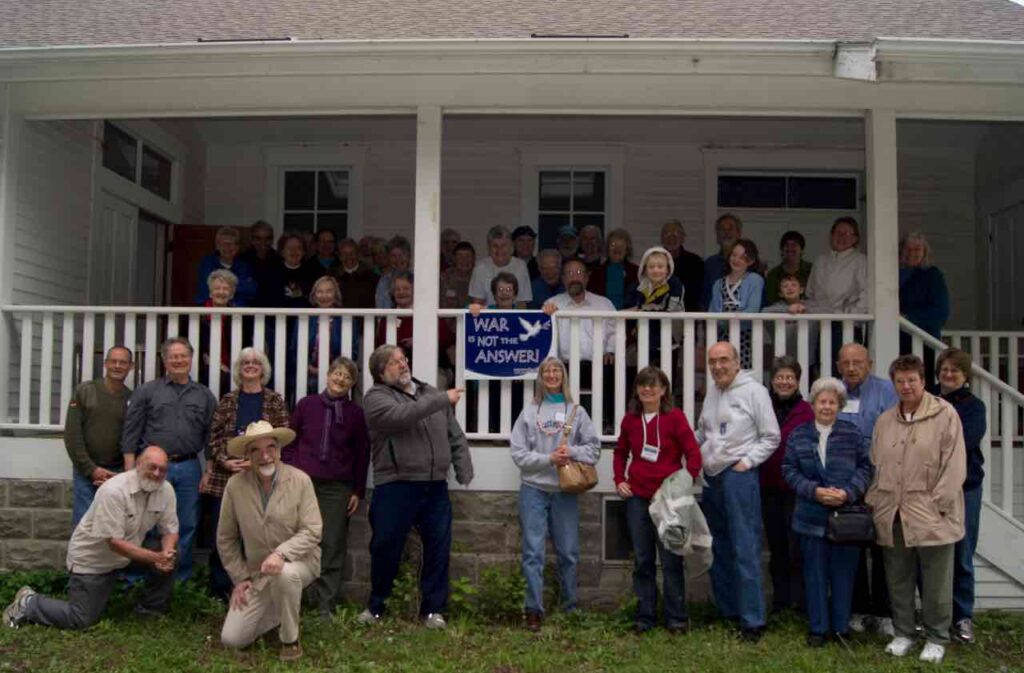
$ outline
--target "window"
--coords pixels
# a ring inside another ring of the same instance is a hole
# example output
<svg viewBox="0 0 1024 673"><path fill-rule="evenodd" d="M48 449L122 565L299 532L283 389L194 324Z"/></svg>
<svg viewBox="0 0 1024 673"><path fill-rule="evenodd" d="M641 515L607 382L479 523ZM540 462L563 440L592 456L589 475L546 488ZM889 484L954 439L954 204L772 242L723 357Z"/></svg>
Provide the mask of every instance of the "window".
<svg viewBox="0 0 1024 673"><path fill-rule="evenodd" d="M314 232L324 228L331 228L340 239L348 235L350 177L347 169L295 170L284 170L284 188L282 218L284 229L288 231Z"/></svg>
<svg viewBox="0 0 1024 673"><path fill-rule="evenodd" d="M604 170L578 170L570 168L561 170L539 170L538 175L538 217L539 249L556 247L558 229L570 224L578 231L586 225L597 225L604 233L606 217L606 175Z"/></svg>
<svg viewBox="0 0 1024 673"><path fill-rule="evenodd" d="M167 201L171 201L174 162L165 154L116 125L105 121L102 154L102 165L116 174Z"/></svg>
<svg viewBox="0 0 1024 673"><path fill-rule="evenodd" d="M858 181L856 176L846 175L794 175L763 173L721 173L718 178L718 208L818 209L825 210L847 210L854 211L858 209Z"/></svg>

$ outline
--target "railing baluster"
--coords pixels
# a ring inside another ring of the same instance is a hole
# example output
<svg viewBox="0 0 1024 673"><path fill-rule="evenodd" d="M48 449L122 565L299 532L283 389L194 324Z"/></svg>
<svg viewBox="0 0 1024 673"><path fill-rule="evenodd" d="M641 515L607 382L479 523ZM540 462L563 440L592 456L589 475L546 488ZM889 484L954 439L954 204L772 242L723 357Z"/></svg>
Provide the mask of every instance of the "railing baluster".
<svg viewBox="0 0 1024 673"><path fill-rule="evenodd" d="M988 343L990 366L988 369L996 376L1001 379L1003 378L1001 371L1000 344L1001 339L997 336L990 336L988 339Z"/></svg>
<svg viewBox="0 0 1024 673"><path fill-rule="evenodd" d="M994 433L994 420L996 416L995 411L993 390L988 382L983 379L978 382L977 393L979 399L983 402L986 412L986 431L981 443L981 451L986 465L991 465L991 450ZM991 485L991 475L987 475L983 482L982 500L986 502L992 502Z"/></svg>
<svg viewBox="0 0 1024 673"><path fill-rule="evenodd" d="M284 393L287 389L287 376L288 372L287 361L288 316L278 314L273 318L274 322L274 381L275 389L280 393Z"/></svg>
<svg viewBox="0 0 1024 673"><path fill-rule="evenodd" d="M570 391L574 400L580 402L580 392L581 388L580 373L580 360L581 354L580 350L581 326L578 318L574 317L569 317L570 342L569 363L569 373ZM560 324L565 326L565 318L561 318Z"/></svg>
<svg viewBox="0 0 1024 673"><path fill-rule="evenodd" d="M51 417L52 397L54 337L53 312L45 312L42 319L42 330L40 348L40 384L38 401L39 421L40 425L49 425Z"/></svg>
<svg viewBox="0 0 1024 673"><path fill-rule="evenodd" d="M375 319L371 316L366 316L363 320L363 331L361 351L361 361L360 366L363 373L363 392L365 393L372 385L372 379L369 366L369 359L375 348Z"/></svg>
<svg viewBox="0 0 1024 673"><path fill-rule="evenodd" d="M638 371L649 365L650 346L649 335L649 320L646 318L642 318L637 321L637 371Z"/></svg>
<svg viewBox="0 0 1024 673"><path fill-rule="evenodd" d="M982 368L986 368L981 350L981 338L977 335L970 336L970 353L974 361L978 363Z"/></svg>
<svg viewBox="0 0 1024 673"><path fill-rule="evenodd" d="M157 328L158 316L155 314L147 314L145 324L145 342L144 365L144 378L143 382L156 378L156 367L158 346L157 335Z"/></svg>
<svg viewBox="0 0 1024 673"><path fill-rule="evenodd" d="M762 320L753 320L751 341L752 353L752 370L758 382L763 383L764 379L764 325Z"/></svg>
<svg viewBox="0 0 1024 673"><path fill-rule="evenodd" d="M740 321L736 319L729 319L728 324L729 332L728 339L739 354L741 351L741 328Z"/></svg>
<svg viewBox="0 0 1024 673"><path fill-rule="evenodd" d="M238 358L243 345L243 316L235 314L231 316L231 329L230 356L228 362L229 370L234 364Z"/></svg>
<svg viewBox="0 0 1024 673"><path fill-rule="evenodd" d="M512 421L511 415L512 411L512 380L502 380L500 384L500 401L499 432L506 436L511 433Z"/></svg>
<svg viewBox="0 0 1024 673"><path fill-rule="evenodd" d="M60 401L60 424L62 425L66 422L67 409L73 393L73 366L75 327L74 313L64 312L62 323L61 368Z"/></svg>
<svg viewBox="0 0 1024 673"><path fill-rule="evenodd" d="M626 321L622 319L615 319L615 348L616 356L614 366L614 396L614 426L617 431L625 414L626 396L626 353L627 349L626 326Z"/></svg>
<svg viewBox="0 0 1024 673"><path fill-rule="evenodd" d="M1006 382L1015 390L1019 390L1018 347L1018 340L1016 336L1010 335L1007 340L1008 349L1007 360L1007 375Z"/></svg>
<svg viewBox="0 0 1024 673"><path fill-rule="evenodd" d="M600 437L603 433L603 425L605 420L603 412L603 395L604 391L603 372L603 365L605 337L605 319L595 319L591 321L593 325L593 343L590 387L591 391L591 415L595 430Z"/></svg>
<svg viewBox="0 0 1024 673"><path fill-rule="evenodd" d="M787 354L787 326L785 320L774 320L774 335L773 339L774 345L774 352L775 358Z"/></svg>
<svg viewBox="0 0 1024 673"><path fill-rule="evenodd" d="M695 356L697 345L696 336L695 321L691 319L685 319L683 327L683 343L681 347L683 351L683 406L684 412L692 426L696 426L695 411L696 385Z"/></svg>
<svg viewBox="0 0 1024 673"><path fill-rule="evenodd" d="M81 380L83 382L92 380L94 367L95 314L90 311L84 314L83 321Z"/></svg>
<svg viewBox="0 0 1024 673"><path fill-rule="evenodd" d="M104 355L116 344L115 335L116 323L115 314L112 312L107 312L104 316L102 354Z"/></svg>
<svg viewBox="0 0 1024 673"><path fill-rule="evenodd" d="M320 315L318 318L317 330L318 328L317 373L317 390L322 391L326 386L327 375L331 358L331 339L332 317L328 315Z"/></svg>
<svg viewBox="0 0 1024 673"><path fill-rule="evenodd" d="M490 407L489 403L490 387L490 380L480 380L478 384L477 417L478 424L476 430L477 432L482 434L489 433L490 424L489 413Z"/></svg>
<svg viewBox="0 0 1024 673"><path fill-rule="evenodd" d="M843 345L850 343L854 341L854 321L850 320L842 320L842 333Z"/></svg>
<svg viewBox="0 0 1024 673"><path fill-rule="evenodd" d="M390 344L397 344L397 320L399 319L392 315L388 315L386 318L385 337L385 343Z"/></svg>
<svg viewBox="0 0 1024 673"><path fill-rule="evenodd" d="M124 315L123 338L121 344L131 350L133 354L137 351L138 347L136 342L137 318L136 314L132 313L128 313Z"/></svg>
<svg viewBox="0 0 1024 673"><path fill-rule="evenodd" d="M254 316L252 346L256 348L265 354L268 354L268 346L266 340L266 329L265 324L266 316L262 314Z"/></svg>
<svg viewBox="0 0 1024 673"><path fill-rule="evenodd" d="M306 395L308 390L309 344L309 316L302 315L297 317L296 358L296 369L295 373L296 387L296 400L300 399Z"/></svg>
<svg viewBox="0 0 1024 673"><path fill-rule="evenodd" d="M1011 516L1015 513L1013 507L1014 499L1015 474L1014 469L1015 424L1017 410L1012 400L1007 395L1000 395L1002 402L1001 432L1002 436L1001 444L1002 454L1001 468L1002 474L1002 489L1001 508Z"/></svg>
<svg viewBox="0 0 1024 673"><path fill-rule="evenodd" d="M26 313L20 317L21 326L19 400L18 418L20 424L27 425L31 423L31 400L32 364L34 314Z"/></svg>
<svg viewBox="0 0 1024 673"><path fill-rule="evenodd" d="M352 337L353 331L353 318L349 315L335 318L341 320L341 354L350 359L354 360L353 353Z"/></svg>
<svg viewBox="0 0 1024 673"><path fill-rule="evenodd" d="M167 321L165 327L165 338L177 337L179 333L179 315L176 313L171 313L167 315ZM193 345L195 347L194 342Z"/></svg>
<svg viewBox="0 0 1024 673"><path fill-rule="evenodd" d="M924 354L924 347L923 342L919 336L913 335L911 339L911 351L913 355L915 355L923 360Z"/></svg>
<svg viewBox="0 0 1024 673"><path fill-rule="evenodd" d="M832 322L828 320L822 320L818 322L819 336L819 359L821 363L820 372L820 376L825 377L832 376L833 367L832 354L833 349L832 342ZM807 363L810 360L800 360ZM808 322L808 329L811 327Z"/></svg>
<svg viewBox="0 0 1024 673"><path fill-rule="evenodd" d="M660 341L661 345L659 366L666 375L671 385L673 383L672 358L672 332L673 322L671 313L665 313L658 321L660 332Z"/></svg>
<svg viewBox="0 0 1024 673"><path fill-rule="evenodd" d="M466 390L465 365L465 348L466 314L464 313L456 317L456 351L455 374L455 387ZM467 414L468 396L464 393L455 409L456 418L460 426L468 433L476 430L467 427Z"/></svg>
<svg viewBox="0 0 1024 673"><path fill-rule="evenodd" d="M797 346L797 356L799 362L804 363L809 362L809 322L801 319L798 323ZM808 393L808 389L809 367L802 367L800 382L800 388L801 392L805 397ZM824 361L829 358L822 356L824 370Z"/></svg>
<svg viewBox="0 0 1024 673"><path fill-rule="evenodd" d="M209 316L210 320L208 353L208 385L215 398L219 400L221 395L220 384L220 370L223 346L222 339L222 314L213 314ZM196 318L196 315L191 315L189 329L191 335L192 329L192 318ZM193 368L195 368L197 358L193 358Z"/></svg>
<svg viewBox="0 0 1024 673"><path fill-rule="evenodd" d="M197 314L188 314L187 338L197 353L203 353L200 342L201 338L200 320L208 320L212 316L201 316ZM198 379L199 375L200 357L193 357L190 376L194 379ZM208 349L209 357L212 364L214 350L212 345L213 341L214 326L212 320L210 323L210 339L211 343L206 345ZM221 341L221 329L219 325L219 315L218 318L218 324L216 330L218 346ZM172 318L169 318L169 322L178 323L177 315ZM219 363L219 347L217 351L218 355L217 359Z"/></svg>

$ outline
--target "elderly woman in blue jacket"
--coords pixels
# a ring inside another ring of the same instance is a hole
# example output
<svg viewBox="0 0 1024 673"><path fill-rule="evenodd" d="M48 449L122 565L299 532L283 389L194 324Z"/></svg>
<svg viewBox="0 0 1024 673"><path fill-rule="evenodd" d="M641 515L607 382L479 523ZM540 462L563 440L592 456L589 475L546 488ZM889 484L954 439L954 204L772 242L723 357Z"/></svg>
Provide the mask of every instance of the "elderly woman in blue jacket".
<svg viewBox="0 0 1024 673"><path fill-rule="evenodd" d="M846 401L846 391L842 381L828 376L815 382L810 389L810 402L815 414L814 422L801 425L789 434L783 466L783 477L798 495L791 525L800 542L802 556L809 629L807 644L812 647L824 646L829 632L841 637L847 636L860 548L855 545L832 544L825 537L827 519L832 511L842 506L860 501L871 481L873 470L869 455L870 438L864 437L853 423L836 418Z"/></svg>

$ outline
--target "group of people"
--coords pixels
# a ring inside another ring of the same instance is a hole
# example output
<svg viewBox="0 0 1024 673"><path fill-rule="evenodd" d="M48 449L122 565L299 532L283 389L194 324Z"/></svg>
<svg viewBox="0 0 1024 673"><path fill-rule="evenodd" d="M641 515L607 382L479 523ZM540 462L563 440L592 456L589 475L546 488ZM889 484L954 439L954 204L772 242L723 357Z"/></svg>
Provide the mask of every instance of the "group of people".
<svg viewBox="0 0 1024 673"><path fill-rule="evenodd" d="M290 414L281 395L268 387L272 366L260 349L245 347L230 368L236 388L217 401L206 387L189 377L194 350L186 339L172 336L161 347L164 375L129 392L124 383L133 365L131 350L117 345L106 354L104 378L79 385L69 406L65 439L74 467L74 529L66 559L71 578L66 602L23 588L3 614L7 626L30 622L65 628L86 628L98 620L122 572L146 583L137 611L142 614L166 612L174 582L190 576L201 493L214 513L215 552L211 557L211 589L230 605L220 638L229 647L243 647L277 627L283 659L299 658L299 611L303 599L328 620L341 600L348 521L366 497L368 466L373 465L370 599L357 621L368 626L381 621L397 575L407 534L415 527L423 543L420 616L428 628L445 628L452 529L448 474L465 486L474 478L468 443L453 411L463 390L441 390L413 378L402 347L383 344L368 359L373 382L358 405L350 396L359 371L346 357L332 360L325 389L300 399ZM868 350L854 342L841 347L837 367L843 379L819 378L805 402L799 393L800 363L786 355L774 360L769 390L742 368L740 351L724 340L708 348L710 385L694 429L674 402L668 376L656 367L643 368L635 377L613 455L614 490L626 501L626 520L634 552L635 629L643 633L658 625L657 561L661 559L664 624L669 631L688 631L683 559L661 540L650 506L667 479L682 471L702 488L701 505L712 539L711 585L717 610L746 640L757 641L765 630L768 613L761 573L762 534L770 546L773 607L806 610L811 647L873 625L891 638L886 651L903 657L916 639L915 594L921 593L925 661L939 662L951 637L973 642L973 555L979 524L985 408L969 391L970 356L954 348L940 353L938 388L928 393L922 359L906 354L891 363L888 380L874 376ZM510 439L511 459L521 473L519 506L527 628L538 631L544 622L543 586L545 545L549 535L557 555L563 611L576 609L579 532L578 495L562 489L559 471L573 463L597 464L601 441L586 409L573 400L564 360L551 356L539 366L533 396L516 419ZM828 536L829 519L846 507L865 502L872 507L876 539L866 547L837 543Z"/></svg>

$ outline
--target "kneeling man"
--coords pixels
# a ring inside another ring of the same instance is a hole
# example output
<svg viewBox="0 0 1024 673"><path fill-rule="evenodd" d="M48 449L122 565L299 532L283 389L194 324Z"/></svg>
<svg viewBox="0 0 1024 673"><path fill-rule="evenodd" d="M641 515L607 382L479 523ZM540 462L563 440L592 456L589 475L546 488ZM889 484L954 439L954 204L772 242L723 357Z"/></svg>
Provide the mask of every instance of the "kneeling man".
<svg viewBox="0 0 1024 673"><path fill-rule="evenodd" d="M91 505L75 529L68 546L67 565L70 574L67 602L40 595L28 587L23 587L3 613L3 624L16 629L21 623L36 623L64 629L85 629L99 621L122 570L130 565L138 566L140 571L147 571L144 591L136 610L137 614L161 614L167 611L172 593L178 536L178 523L174 490L167 482L168 457L160 447L150 446L141 453L133 469L112 476L100 486ZM142 547L146 533L155 526L161 534L161 550L155 551Z"/></svg>
<svg viewBox="0 0 1024 673"><path fill-rule="evenodd" d="M244 435L228 440L227 451L232 458L248 458L252 468L233 475L225 487L217 534L217 547L224 566L234 584L229 610L221 634L223 645L233 648L243 648L271 629L279 627L282 660L297 660L302 653L298 640L300 607L303 588L319 576L322 521L312 482L306 473L280 462L281 448L295 439L295 432L286 428L275 428L265 420L249 424Z"/></svg>

